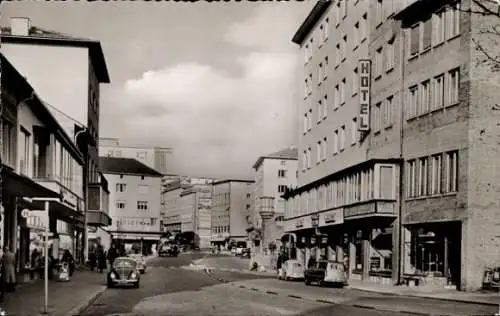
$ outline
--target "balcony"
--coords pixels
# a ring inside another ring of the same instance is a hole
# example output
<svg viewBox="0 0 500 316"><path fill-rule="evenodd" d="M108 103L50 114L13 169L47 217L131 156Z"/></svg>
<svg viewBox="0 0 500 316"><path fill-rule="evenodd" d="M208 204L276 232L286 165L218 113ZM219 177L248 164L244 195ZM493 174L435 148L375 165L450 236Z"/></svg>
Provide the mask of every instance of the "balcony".
<svg viewBox="0 0 500 316"><path fill-rule="evenodd" d="M109 216L109 191L107 187L107 183L101 175L101 183L90 183L88 187L88 206L87 221L88 225L93 226L107 226L111 225L111 219Z"/></svg>
<svg viewBox="0 0 500 316"><path fill-rule="evenodd" d="M385 219L390 220L394 219L397 215L396 211L396 204L394 200L389 200L377 199L364 202L357 203L345 206L344 209L344 219L346 220L364 219L372 221L377 220L383 220Z"/></svg>

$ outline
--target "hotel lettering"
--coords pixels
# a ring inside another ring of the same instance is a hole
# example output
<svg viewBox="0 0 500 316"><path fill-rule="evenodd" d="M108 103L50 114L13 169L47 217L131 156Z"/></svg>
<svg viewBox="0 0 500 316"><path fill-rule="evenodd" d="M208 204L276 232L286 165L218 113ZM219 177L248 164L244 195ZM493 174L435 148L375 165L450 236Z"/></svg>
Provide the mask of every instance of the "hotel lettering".
<svg viewBox="0 0 500 316"><path fill-rule="evenodd" d="M371 66L371 60L360 60L358 65L360 81L359 84L360 106L359 107L359 120L358 131L369 131L370 127L370 88Z"/></svg>

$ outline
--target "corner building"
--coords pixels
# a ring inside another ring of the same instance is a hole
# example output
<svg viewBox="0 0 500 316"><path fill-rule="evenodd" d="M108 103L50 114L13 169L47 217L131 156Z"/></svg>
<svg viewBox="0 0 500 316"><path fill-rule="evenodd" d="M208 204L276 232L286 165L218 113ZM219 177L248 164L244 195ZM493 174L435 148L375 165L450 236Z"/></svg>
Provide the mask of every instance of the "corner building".
<svg viewBox="0 0 500 316"><path fill-rule="evenodd" d="M299 146L300 159L299 188L288 190L285 230L295 236L293 246L297 257L305 262L311 255L344 261L350 278L379 283L400 283L418 280L420 286L455 286L460 290L480 289L485 269L498 263L498 227L493 219L499 216L498 194L500 183L496 174L498 150L497 138L500 130L495 102L498 77L487 63L478 62L484 57L475 49L473 39L489 50L497 49L480 33L496 22L485 17L468 13L472 0L345 1L319 1L294 36L293 41L299 45L305 57L303 80L305 89L299 112L303 115ZM364 118L360 111L360 93L369 93L369 129L360 131L358 122ZM360 87L359 60L367 59L371 63L369 87Z"/></svg>

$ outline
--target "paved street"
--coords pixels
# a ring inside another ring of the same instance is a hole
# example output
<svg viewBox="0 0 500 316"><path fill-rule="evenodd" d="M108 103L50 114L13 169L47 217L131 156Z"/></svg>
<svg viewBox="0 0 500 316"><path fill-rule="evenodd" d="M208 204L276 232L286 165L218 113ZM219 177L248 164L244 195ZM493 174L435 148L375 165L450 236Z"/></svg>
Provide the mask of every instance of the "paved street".
<svg viewBox="0 0 500 316"><path fill-rule="evenodd" d="M230 271L215 270L210 272L189 270L188 267L191 262L204 255L193 255L181 255L177 258L154 258L149 261L147 274L143 276L140 289L109 289L82 314L91 316L124 314L135 315L170 315L174 316L223 315L240 316L247 315L302 315L306 316L333 315L403 315L402 312L426 315L494 315L496 307L390 295L347 289L324 288L313 286L307 287L301 282L288 282L277 280L269 276Z"/></svg>

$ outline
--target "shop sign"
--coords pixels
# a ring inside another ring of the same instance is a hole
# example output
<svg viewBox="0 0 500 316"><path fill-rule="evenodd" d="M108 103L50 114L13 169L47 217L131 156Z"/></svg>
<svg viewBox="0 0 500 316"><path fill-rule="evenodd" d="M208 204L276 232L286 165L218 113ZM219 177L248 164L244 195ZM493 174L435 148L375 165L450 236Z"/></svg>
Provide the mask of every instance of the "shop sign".
<svg viewBox="0 0 500 316"><path fill-rule="evenodd" d="M304 224L304 219L297 219L296 222L296 228L303 228Z"/></svg>
<svg viewBox="0 0 500 316"><path fill-rule="evenodd" d="M343 210L341 209L335 209L337 210L333 210L322 213L319 214L319 227L326 226L342 224L344 221L343 214Z"/></svg>
<svg viewBox="0 0 500 316"><path fill-rule="evenodd" d="M62 203L63 203L70 207L74 209L76 209L78 205L78 200L77 196L72 193L66 189L61 187L60 189L61 199Z"/></svg>
<svg viewBox="0 0 500 316"><path fill-rule="evenodd" d="M370 130L370 91L371 69L371 60L359 60L358 68L359 70L359 92L360 98L358 128L359 131L363 131L365 132Z"/></svg>

